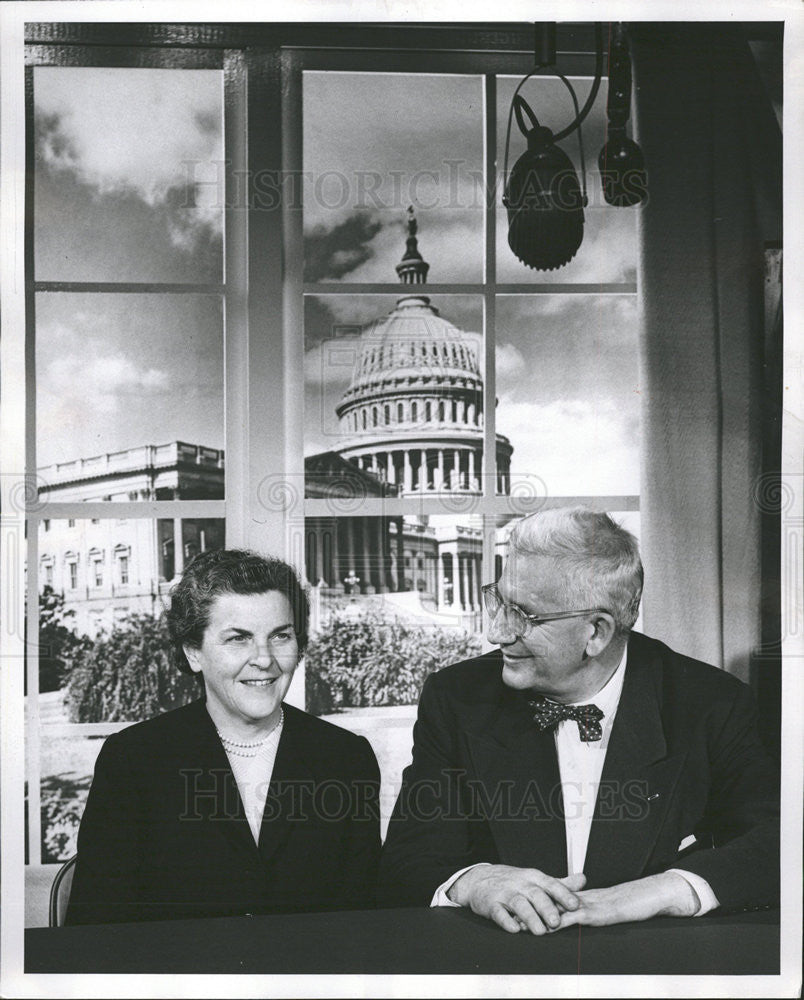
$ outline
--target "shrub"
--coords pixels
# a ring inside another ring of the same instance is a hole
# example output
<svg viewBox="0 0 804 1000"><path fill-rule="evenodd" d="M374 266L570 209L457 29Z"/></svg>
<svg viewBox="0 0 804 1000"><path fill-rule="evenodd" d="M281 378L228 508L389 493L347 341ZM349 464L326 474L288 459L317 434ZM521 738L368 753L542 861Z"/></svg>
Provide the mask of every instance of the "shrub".
<svg viewBox="0 0 804 1000"><path fill-rule="evenodd" d="M79 654L89 646L90 641L87 637L76 635L67 624L74 616L75 611L64 608L64 598L46 584L39 596L39 689L41 693L59 690L65 685L75 661Z"/></svg>
<svg viewBox="0 0 804 1000"><path fill-rule="evenodd" d="M448 664L477 654L480 649L479 639L465 633L389 620L371 611L358 619L342 614L333 615L326 629L312 639L306 653L307 710L315 714L326 714L343 707L356 707L416 704L424 680L428 674Z"/></svg>
<svg viewBox="0 0 804 1000"><path fill-rule="evenodd" d="M167 631L161 620L146 614L131 614L114 627L110 633L101 633L92 645L80 653L70 675L67 701L71 722L90 722L142 720L187 703L201 695L201 686L195 678L179 672L170 661L170 643Z"/></svg>
<svg viewBox="0 0 804 1000"><path fill-rule="evenodd" d="M76 852L77 835L91 780L89 776L77 779L60 776L52 776L41 781L42 846L42 863L47 864L65 861Z"/></svg>

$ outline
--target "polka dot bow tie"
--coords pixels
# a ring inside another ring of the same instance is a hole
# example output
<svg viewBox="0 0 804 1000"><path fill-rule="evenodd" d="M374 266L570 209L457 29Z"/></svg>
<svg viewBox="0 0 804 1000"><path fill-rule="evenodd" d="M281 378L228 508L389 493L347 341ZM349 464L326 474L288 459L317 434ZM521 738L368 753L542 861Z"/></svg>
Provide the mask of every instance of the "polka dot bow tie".
<svg viewBox="0 0 804 1000"><path fill-rule="evenodd" d="M599 720L603 718L604 713L594 704L575 706L563 705L540 696L527 702L534 713L533 719L540 731L553 728L564 720L575 720L578 725L580 740L584 742L592 742L602 740L602 728Z"/></svg>

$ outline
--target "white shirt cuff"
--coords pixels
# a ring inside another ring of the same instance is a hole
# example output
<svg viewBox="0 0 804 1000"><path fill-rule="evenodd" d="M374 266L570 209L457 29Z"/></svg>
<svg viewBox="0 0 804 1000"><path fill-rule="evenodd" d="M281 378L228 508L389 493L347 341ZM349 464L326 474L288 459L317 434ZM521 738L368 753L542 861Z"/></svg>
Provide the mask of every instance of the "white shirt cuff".
<svg viewBox="0 0 804 1000"><path fill-rule="evenodd" d="M448 907L461 907L459 904L448 898L447 892L457 880L465 873L473 868L483 865L491 864L486 862L483 862L465 867L454 874L437 888L432 898L430 906L433 907L443 906Z"/></svg>
<svg viewBox="0 0 804 1000"><path fill-rule="evenodd" d="M716 908L720 905L715 895L708 882L699 875L680 869L675 868L667 870L684 878L696 893L700 903L700 907L694 915L696 917L701 916Z"/></svg>

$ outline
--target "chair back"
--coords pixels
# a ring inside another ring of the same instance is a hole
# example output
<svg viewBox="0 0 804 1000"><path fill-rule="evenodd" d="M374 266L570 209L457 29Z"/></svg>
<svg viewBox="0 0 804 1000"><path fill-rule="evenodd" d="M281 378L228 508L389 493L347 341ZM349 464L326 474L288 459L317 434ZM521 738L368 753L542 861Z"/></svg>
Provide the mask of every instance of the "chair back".
<svg viewBox="0 0 804 1000"><path fill-rule="evenodd" d="M64 925L73 879L77 855L74 855L61 866L55 876L51 888L49 902L49 927L58 927Z"/></svg>

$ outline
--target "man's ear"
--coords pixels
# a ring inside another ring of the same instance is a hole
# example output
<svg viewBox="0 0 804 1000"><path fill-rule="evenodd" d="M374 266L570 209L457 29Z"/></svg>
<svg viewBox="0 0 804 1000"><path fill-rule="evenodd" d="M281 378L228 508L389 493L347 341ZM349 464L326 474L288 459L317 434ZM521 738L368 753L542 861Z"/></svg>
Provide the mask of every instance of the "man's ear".
<svg viewBox="0 0 804 1000"><path fill-rule="evenodd" d="M198 650L192 647L187 644L183 644L182 649L189 664L192 671L196 673L201 672L201 667L198 658Z"/></svg>
<svg viewBox="0 0 804 1000"><path fill-rule="evenodd" d="M590 623L593 631L587 643L586 652L589 657L598 657L608 648L616 633L616 625L613 617L607 612L600 612L595 614Z"/></svg>

